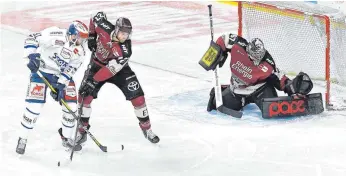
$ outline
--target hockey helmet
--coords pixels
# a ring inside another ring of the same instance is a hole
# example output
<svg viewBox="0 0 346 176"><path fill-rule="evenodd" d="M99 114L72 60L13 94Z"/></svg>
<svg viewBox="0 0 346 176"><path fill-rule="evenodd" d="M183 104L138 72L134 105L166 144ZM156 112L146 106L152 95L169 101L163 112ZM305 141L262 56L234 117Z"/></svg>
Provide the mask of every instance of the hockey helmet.
<svg viewBox="0 0 346 176"><path fill-rule="evenodd" d="M76 20L77 21L73 21L70 25L67 32L69 39L72 44L79 45L83 44L87 39L88 37L88 28L83 22Z"/></svg>
<svg viewBox="0 0 346 176"><path fill-rule="evenodd" d="M115 24L115 28L112 35L113 39L115 36L119 41L123 42L126 40L131 38L132 30L132 25L129 19L125 17L121 17L117 19ZM121 41L121 39L118 38L118 33L121 32L122 32L123 35L125 35L125 39L123 39L123 41Z"/></svg>
<svg viewBox="0 0 346 176"><path fill-rule="evenodd" d="M253 38L249 43L247 47L246 46L246 50L249 56L254 62L259 64L259 63L263 58L266 52L266 49L264 48L264 44L261 39L257 38Z"/></svg>

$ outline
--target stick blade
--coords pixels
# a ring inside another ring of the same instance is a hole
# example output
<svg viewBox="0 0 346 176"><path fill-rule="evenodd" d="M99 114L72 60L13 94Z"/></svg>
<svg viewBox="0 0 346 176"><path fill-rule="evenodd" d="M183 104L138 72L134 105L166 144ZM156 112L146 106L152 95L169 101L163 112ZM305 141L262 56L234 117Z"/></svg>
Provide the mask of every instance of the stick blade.
<svg viewBox="0 0 346 176"><path fill-rule="evenodd" d="M241 111L237 111L232 109L230 109L222 105L223 106L218 107L217 109L218 111L226 114L236 118L241 118L243 114Z"/></svg>
<svg viewBox="0 0 346 176"><path fill-rule="evenodd" d="M107 152L107 146L99 146L100 148L103 152Z"/></svg>

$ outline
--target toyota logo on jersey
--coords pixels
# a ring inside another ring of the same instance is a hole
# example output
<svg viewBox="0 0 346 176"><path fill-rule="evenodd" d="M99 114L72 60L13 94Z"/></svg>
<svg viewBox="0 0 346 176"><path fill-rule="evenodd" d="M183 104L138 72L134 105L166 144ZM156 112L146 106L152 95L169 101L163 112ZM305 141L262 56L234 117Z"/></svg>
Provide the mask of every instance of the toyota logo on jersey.
<svg viewBox="0 0 346 176"><path fill-rule="evenodd" d="M138 90L140 85L139 84L137 81L133 81L129 83L127 87L128 87L128 90L133 91L134 91Z"/></svg>

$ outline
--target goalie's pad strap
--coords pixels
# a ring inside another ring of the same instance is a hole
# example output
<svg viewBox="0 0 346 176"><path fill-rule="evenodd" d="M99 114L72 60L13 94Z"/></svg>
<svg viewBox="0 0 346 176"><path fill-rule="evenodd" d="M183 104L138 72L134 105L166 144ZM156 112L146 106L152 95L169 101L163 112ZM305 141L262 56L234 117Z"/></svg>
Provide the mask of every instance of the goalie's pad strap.
<svg viewBox="0 0 346 176"><path fill-rule="evenodd" d="M292 97L288 96L284 96L272 98L266 98L262 99L262 117L265 118L285 117L300 116L306 115L317 114L324 112L322 97L321 93L313 93L315 94L310 94L306 95L306 98L302 99L293 99Z"/></svg>

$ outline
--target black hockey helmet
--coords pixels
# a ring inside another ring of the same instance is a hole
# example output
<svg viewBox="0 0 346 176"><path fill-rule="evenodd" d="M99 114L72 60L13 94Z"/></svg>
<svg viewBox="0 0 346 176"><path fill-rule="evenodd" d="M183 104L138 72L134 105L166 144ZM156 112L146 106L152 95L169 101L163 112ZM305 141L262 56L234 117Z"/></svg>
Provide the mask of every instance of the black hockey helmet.
<svg viewBox="0 0 346 176"><path fill-rule="evenodd" d="M115 25L115 34L116 34L120 31L128 33L130 36L132 32L132 25L129 19L125 17L121 17L117 19Z"/></svg>

